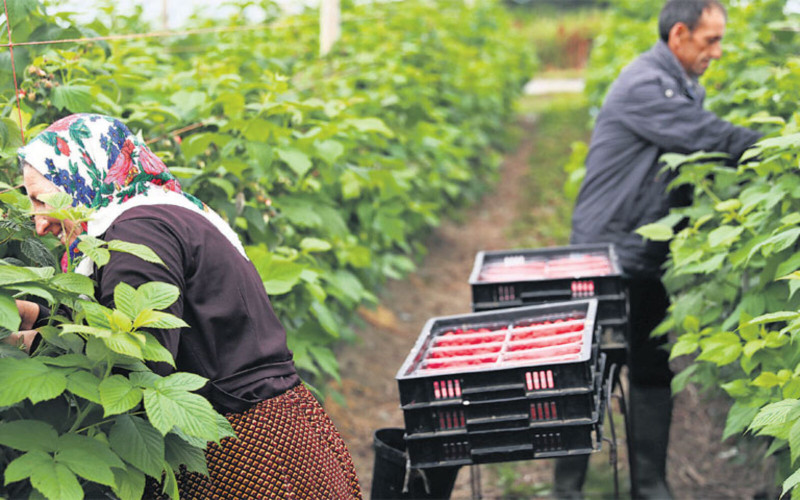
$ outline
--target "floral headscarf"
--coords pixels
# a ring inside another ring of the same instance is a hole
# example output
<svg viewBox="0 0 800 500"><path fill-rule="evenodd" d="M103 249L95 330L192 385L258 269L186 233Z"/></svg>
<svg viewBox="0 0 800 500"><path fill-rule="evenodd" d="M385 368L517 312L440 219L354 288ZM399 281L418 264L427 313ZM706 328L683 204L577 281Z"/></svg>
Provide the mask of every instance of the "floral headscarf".
<svg viewBox="0 0 800 500"><path fill-rule="evenodd" d="M85 229L88 234L96 237L102 235L121 214L134 207L145 205L170 205L188 208L206 217L234 246L246 259L246 254L236 234L220 216L192 195L183 192L179 182L163 163L145 144L141 137L135 136L120 120L96 114L75 114L56 121L25 146L18 150L19 161L31 166L62 190L73 197L73 206L82 205L95 210ZM76 270L83 274L90 274L93 266L85 258ZM75 253L76 242L68 251Z"/></svg>

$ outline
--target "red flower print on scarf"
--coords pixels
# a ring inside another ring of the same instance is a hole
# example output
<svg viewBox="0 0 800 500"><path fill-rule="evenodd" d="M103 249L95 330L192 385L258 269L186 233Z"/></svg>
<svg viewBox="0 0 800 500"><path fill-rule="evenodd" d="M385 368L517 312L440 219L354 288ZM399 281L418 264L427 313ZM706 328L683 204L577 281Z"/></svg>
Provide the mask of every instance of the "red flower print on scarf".
<svg viewBox="0 0 800 500"><path fill-rule="evenodd" d="M74 114L61 119L55 122L48 127L47 127L46 131L59 132L68 130L70 125L79 119L81 115Z"/></svg>
<svg viewBox="0 0 800 500"><path fill-rule="evenodd" d="M105 179L106 184L114 182L120 186L127 186L133 178L138 172L133 163L132 156L135 146L131 139L126 139L114 163L109 169Z"/></svg>
<svg viewBox="0 0 800 500"><path fill-rule="evenodd" d="M166 171L167 169L165 165L160 158L158 158L148 147L141 146L139 149L139 158L143 169L147 174L154 175L158 175Z"/></svg>
<svg viewBox="0 0 800 500"><path fill-rule="evenodd" d="M69 156L70 154L70 149L68 143L63 139L59 137L56 140L56 146L59 152L65 156Z"/></svg>
<svg viewBox="0 0 800 500"><path fill-rule="evenodd" d="M176 180L169 180L164 184L164 188L169 191L172 191L177 193L181 193L182 189L178 181Z"/></svg>

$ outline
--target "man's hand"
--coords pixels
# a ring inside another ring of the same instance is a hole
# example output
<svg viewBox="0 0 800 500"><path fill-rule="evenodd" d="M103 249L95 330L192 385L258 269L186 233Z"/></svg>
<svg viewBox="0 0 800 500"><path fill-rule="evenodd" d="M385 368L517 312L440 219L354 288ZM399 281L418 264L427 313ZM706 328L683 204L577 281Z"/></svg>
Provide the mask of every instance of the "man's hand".
<svg viewBox="0 0 800 500"><path fill-rule="evenodd" d="M21 318L20 330L31 330L38 318L40 311L39 306L33 302L20 300L16 300L16 305Z"/></svg>

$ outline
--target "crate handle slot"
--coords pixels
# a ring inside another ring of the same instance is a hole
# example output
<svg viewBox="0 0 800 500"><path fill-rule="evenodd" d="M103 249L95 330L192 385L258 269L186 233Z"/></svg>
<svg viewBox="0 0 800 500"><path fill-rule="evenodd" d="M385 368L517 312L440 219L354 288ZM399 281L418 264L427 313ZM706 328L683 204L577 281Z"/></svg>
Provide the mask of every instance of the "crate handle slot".
<svg viewBox="0 0 800 500"><path fill-rule="evenodd" d="M526 387L528 391L554 389L555 387L553 369L548 370L530 371L525 372L525 377Z"/></svg>

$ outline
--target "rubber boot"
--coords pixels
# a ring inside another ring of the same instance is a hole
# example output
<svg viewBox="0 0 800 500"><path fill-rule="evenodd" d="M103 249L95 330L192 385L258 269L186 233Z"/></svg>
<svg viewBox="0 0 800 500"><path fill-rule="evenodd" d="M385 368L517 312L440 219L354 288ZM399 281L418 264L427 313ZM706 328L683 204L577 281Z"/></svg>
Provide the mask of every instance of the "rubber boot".
<svg viewBox="0 0 800 500"><path fill-rule="evenodd" d="M633 447L631 467L632 499L673 499L666 481L666 463L672 408L671 391L669 387L654 387L631 385L630 408L632 442L628 445Z"/></svg>
<svg viewBox="0 0 800 500"><path fill-rule="evenodd" d="M554 477L554 483L552 496L557 499L572 500L583 500L582 489L586 476L590 456L589 454L557 458L555 462Z"/></svg>

